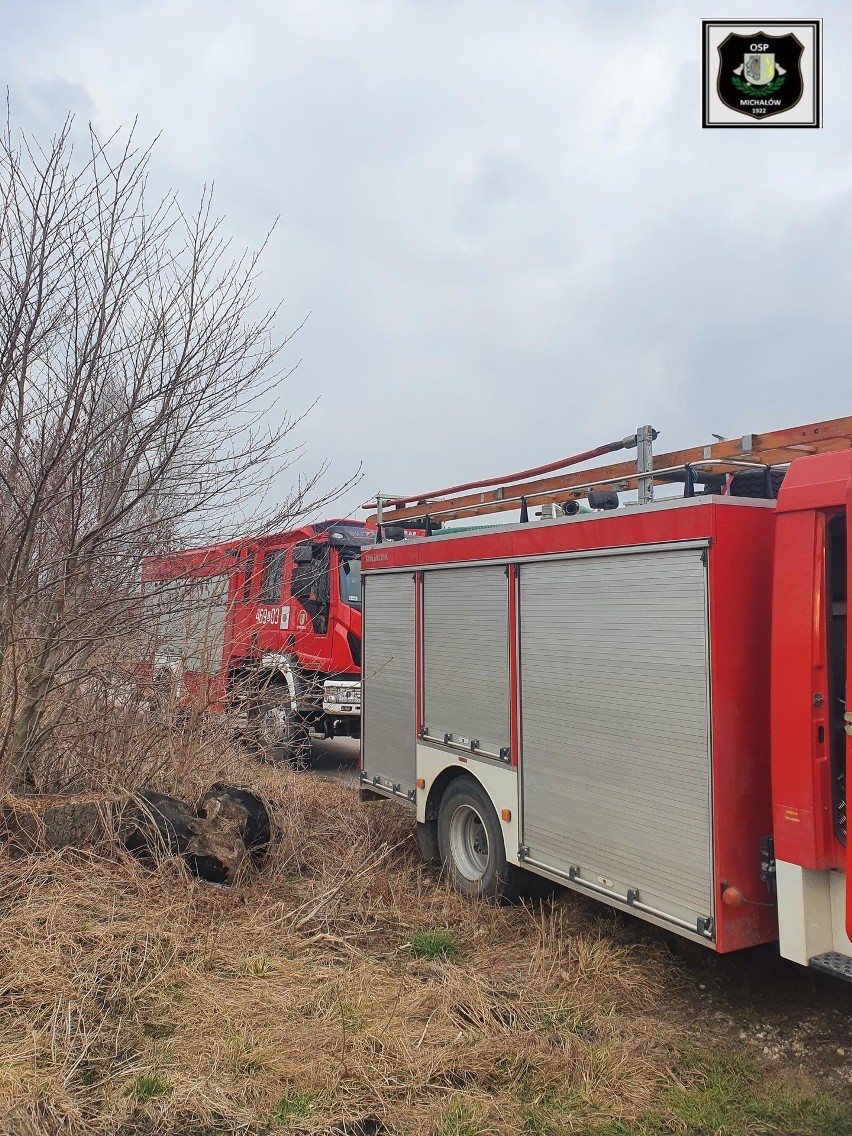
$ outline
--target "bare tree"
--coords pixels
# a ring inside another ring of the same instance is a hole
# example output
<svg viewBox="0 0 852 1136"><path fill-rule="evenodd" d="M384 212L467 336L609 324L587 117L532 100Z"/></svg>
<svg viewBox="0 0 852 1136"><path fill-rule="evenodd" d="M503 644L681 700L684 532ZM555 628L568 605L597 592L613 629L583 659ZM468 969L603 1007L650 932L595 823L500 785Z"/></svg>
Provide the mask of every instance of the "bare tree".
<svg viewBox="0 0 852 1136"><path fill-rule="evenodd" d="M7 776L24 783L37 753L70 744L68 728L87 682L115 662L139 625L138 580L142 556L221 533L223 517L233 530L246 521L246 502L257 499L257 489L300 454L289 443L296 420L277 406L276 389L284 377L276 364L284 343L273 339L274 310L257 312L256 280L258 254L233 255L205 190L195 213L185 213L174 194L149 205L146 182L151 148L138 148L133 133L103 141L90 129L84 160L72 150L70 119L45 148L13 131L8 121L0 143L0 692L0 761ZM268 525L281 524L307 508L321 470L261 519Z"/></svg>

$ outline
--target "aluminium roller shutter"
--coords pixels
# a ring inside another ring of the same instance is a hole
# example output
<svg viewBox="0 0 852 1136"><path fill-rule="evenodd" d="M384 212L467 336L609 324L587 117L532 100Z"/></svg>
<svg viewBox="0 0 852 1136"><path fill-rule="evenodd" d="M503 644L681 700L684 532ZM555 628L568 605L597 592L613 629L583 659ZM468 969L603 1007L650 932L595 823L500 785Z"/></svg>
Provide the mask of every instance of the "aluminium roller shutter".
<svg viewBox="0 0 852 1136"><path fill-rule="evenodd" d="M522 726L523 842L532 861L629 900L630 893L644 905L692 928L713 913L706 569L702 549L692 548L584 557L520 566L520 653Z"/></svg>
<svg viewBox="0 0 852 1136"><path fill-rule="evenodd" d="M468 567L425 571L423 587L423 640L424 724L428 737L441 741L447 735L465 745L476 741L475 753L509 759L508 588L506 569L502 566Z"/></svg>
<svg viewBox="0 0 852 1136"><path fill-rule="evenodd" d="M362 685L362 765L365 776L377 776L396 791L405 794L413 792L415 777L415 586L412 572L396 574L364 573Z"/></svg>

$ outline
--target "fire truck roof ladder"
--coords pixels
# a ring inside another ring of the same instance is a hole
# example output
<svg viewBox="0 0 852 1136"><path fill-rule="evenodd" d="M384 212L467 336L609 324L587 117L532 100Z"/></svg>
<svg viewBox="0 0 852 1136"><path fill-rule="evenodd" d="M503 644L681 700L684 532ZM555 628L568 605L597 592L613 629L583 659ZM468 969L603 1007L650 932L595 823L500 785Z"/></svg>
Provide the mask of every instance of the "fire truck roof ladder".
<svg viewBox="0 0 852 1136"><path fill-rule="evenodd" d="M433 523L517 509L525 521L530 506L547 504L557 499L574 503L594 490L615 493L637 489L640 505L653 500L655 485L683 483L685 496L692 495L696 481L707 484L743 469L766 469L787 465L798 456L846 449L852 445L852 416L759 434L747 434L741 437L653 456L652 445L658 434L651 426L641 426L636 433L555 462L515 473L456 485L426 493L397 496L380 494L363 508L376 510L368 519L384 526L419 519L428 533ZM569 472L565 469L620 450L636 448L636 460L603 465Z"/></svg>

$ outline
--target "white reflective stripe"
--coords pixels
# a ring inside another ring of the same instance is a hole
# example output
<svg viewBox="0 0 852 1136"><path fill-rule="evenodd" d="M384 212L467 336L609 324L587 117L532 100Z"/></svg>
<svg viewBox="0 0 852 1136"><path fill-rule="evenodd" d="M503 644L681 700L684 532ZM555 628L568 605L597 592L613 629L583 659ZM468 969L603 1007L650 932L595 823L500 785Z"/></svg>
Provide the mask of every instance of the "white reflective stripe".
<svg viewBox="0 0 852 1136"><path fill-rule="evenodd" d="M623 556L660 551L675 551L695 548L700 549L710 547L710 538L700 538L694 540L637 545L629 545L606 548L556 552L548 552L532 555L523 554L463 561L432 563L414 566L408 565L401 567L368 569L364 578L374 578L378 575L383 577L395 574L408 573L418 570L426 574L435 571L455 570L464 567L506 566L511 563L521 565L550 561ZM560 522L545 522L549 524L567 523L577 518L567 518ZM611 517L622 515L609 512L601 515ZM735 500L748 501L744 498Z"/></svg>

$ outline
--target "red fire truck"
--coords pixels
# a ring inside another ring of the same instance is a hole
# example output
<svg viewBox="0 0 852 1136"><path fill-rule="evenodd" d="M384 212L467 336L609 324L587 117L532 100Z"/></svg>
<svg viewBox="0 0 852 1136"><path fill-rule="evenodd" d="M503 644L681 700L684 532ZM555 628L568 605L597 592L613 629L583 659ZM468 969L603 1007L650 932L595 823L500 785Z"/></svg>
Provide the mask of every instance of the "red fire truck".
<svg viewBox="0 0 852 1136"><path fill-rule="evenodd" d="M414 805L421 847L467 895L510 899L538 878L561 883L724 953L779 938L784 957L852 979L852 908L847 847L847 752L852 716L847 710L847 524L852 502L852 417L653 457L650 428L578 458L635 445L639 460L543 477L569 462L416 497L378 500L377 522L403 522L413 511L446 521L484 512L521 508L521 523L453 535L452 529L411 541L381 541L362 555L364 644L361 796L397 797ZM682 495L660 498L661 487L682 486ZM619 493L638 488L638 502L625 504ZM542 520L529 520L531 506L541 506Z"/></svg>
<svg viewBox="0 0 852 1136"><path fill-rule="evenodd" d="M143 568L144 601L152 618L145 625L153 628L152 677L154 691L204 711L230 711L237 728L248 731L265 750L279 758L295 757L304 748L310 728L319 728L327 735L360 735L361 598L360 557L362 549L374 540L374 526L348 520L332 520L249 541L227 543L149 558Z"/></svg>

